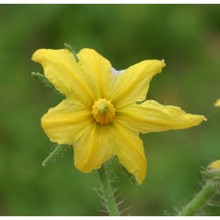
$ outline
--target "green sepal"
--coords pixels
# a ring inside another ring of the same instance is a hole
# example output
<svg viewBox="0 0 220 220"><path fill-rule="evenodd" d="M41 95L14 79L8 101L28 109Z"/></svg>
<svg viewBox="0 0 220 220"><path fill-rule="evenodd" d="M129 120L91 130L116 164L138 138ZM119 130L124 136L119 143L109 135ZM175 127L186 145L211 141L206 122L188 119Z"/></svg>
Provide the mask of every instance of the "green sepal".
<svg viewBox="0 0 220 220"><path fill-rule="evenodd" d="M62 157L65 150L69 147L71 146L68 145L58 144L53 150L42 163L42 166L45 167L52 163L54 163L58 158Z"/></svg>
<svg viewBox="0 0 220 220"><path fill-rule="evenodd" d="M72 46L66 43L64 43L65 48L69 50L71 53L72 51L72 53L74 56L76 62L78 63L79 61L79 59L76 52L75 51L72 47Z"/></svg>
<svg viewBox="0 0 220 220"><path fill-rule="evenodd" d="M204 178L206 178L214 180L220 181L220 170L217 170L208 168L204 168L201 170L201 174L202 174Z"/></svg>
<svg viewBox="0 0 220 220"><path fill-rule="evenodd" d="M43 85L47 88L51 88L55 89L55 88L51 82L45 77L46 76L38 72L33 72L32 71L31 76L38 80L42 83L43 83Z"/></svg>

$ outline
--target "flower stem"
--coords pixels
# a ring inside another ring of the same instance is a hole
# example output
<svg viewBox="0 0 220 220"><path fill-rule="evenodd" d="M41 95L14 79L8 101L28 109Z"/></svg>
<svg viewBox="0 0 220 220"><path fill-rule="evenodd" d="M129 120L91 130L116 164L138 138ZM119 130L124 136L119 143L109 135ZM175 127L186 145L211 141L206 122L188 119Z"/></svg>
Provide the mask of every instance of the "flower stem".
<svg viewBox="0 0 220 220"><path fill-rule="evenodd" d="M104 164L101 169L98 170L98 178L101 190L102 195L102 199L104 200L106 208L110 216L120 216L120 213L118 209L114 195L114 193L112 187L110 183L110 181L107 169L106 168Z"/></svg>
<svg viewBox="0 0 220 220"><path fill-rule="evenodd" d="M215 192L215 185L212 180L208 180L210 181L207 181L198 194L196 194L194 198L177 214L180 216L191 216L195 214L201 207L207 203L207 202L212 196Z"/></svg>

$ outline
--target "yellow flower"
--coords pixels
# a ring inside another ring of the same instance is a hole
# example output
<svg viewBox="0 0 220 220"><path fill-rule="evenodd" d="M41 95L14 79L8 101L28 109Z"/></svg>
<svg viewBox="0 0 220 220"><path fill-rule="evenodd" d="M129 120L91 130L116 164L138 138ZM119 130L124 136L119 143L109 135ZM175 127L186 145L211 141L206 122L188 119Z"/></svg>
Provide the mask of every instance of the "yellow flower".
<svg viewBox="0 0 220 220"><path fill-rule="evenodd" d="M215 102L214 106L216 107L220 107L220 99L219 99Z"/></svg>
<svg viewBox="0 0 220 220"><path fill-rule="evenodd" d="M183 129L198 125L204 120L206 120L205 116L188 114L178 107L172 106L164 106L153 100L148 100L141 103L137 102L145 100L151 79L155 75L160 72L165 65L164 61L156 60L146 60L136 64L122 71L117 71L111 66L110 62L95 51L91 49L82 49L77 55L79 61L77 62L71 52L66 49L55 50L47 49L39 49L33 55L32 59L43 66L45 75L58 91L66 96L66 99L55 107L50 109L41 119L41 123L44 130L52 142L60 144L65 144L72 145L74 150L74 162L76 167L83 172L88 173L95 169L99 169L104 162L116 155L119 161L136 179L139 184L143 183L146 173L146 159L142 140L139 137L139 133L144 133L164 131L172 129Z"/></svg>
<svg viewBox="0 0 220 220"><path fill-rule="evenodd" d="M207 177L212 178L212 180L217 180L219 183L220 177L220 160L217 160L215 161L208 165L208 166L205 172L203 173L206 174Z"/></svg>
<svg viewBox="0 0 220 220"><path fill-rule="evenodd" d="M213 162L207 167L212 170L216 170L220 171L220 160L217 160Z"/></svg>

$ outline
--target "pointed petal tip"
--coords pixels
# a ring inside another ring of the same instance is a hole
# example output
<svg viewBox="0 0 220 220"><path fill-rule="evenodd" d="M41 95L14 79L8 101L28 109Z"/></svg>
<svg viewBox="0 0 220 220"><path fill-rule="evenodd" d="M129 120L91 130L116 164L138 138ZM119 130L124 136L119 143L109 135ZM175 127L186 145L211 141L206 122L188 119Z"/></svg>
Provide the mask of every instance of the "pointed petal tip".
<svg viewBox="0 0 220 220"><path fill-rule="evenodd" d="M188 123L186 120L185 127L181 128L184 129L189 128L200 125L204 120L204 122L208 120L207 119L204 115L199 115L191 114L187 113L186 116L186 118L188 114L189 118L188 116Z"/></svg>
<svg viewBox="0 0 220 220"><path fill-rule="evenodd" d="M155 70L157 73L161 73L163 68L166 66L165 60L163 59L161 60L152 60L152 64L155 66Z"/></svg>
<svg viewBox="0 0 220 220"><path fill-rule="evenodd" d="M32 55L31 60L35 62L37 62L35 56L36 58L36 52L38 51L35 51Z"/></svg>
<svg viewBox="0 0 220 220"><path fill-rule="evenodd" d="M160 66L161 70L160 68L159 73L163 71L162 70L165 66L166 68L166 64L164 59L163 58L160 62L161 64L161 68Z"/></svg>
<svg viewBox="0 0 220 220"><path fill-rule="evenodd" d="M204 121L207 121L207 118L203 115L195 115L193 116L197 118L197 125L198 125Z"/></svg>
<svg viewBox="0 0 220 220"><path fill-rule="evenodd" d="M43 55L47 49L39 49L37 50L33 53L33 54L31 58L34 62L39 62L41 59Z"/></svg>
<svg viewBox="0 0 220 220"><path fill-rule="evenodd" d="M146 175L147 174L140 176L135 176L138 186L141 186L142 185Z"/></svg>
<svg viewBox="0 0 220 220"><path fill-rule="evenodd" d="M204 116L202 116L203 120L203 121L207 121L208 119Z"/></svg>
<svg viewBox="0 0 220 220"><path fill-rule="evenodd" d="M70 53L72 53L68 51L70 50L64 49L50 49L42 48L37 50L32 54L31 61L32 59L35 63L36 62L40 63L43 59L45 55L49 55L51 52L56 51L66 51Z"/></svg>
<svg viewBox="0 0 220 220"><path fill-rule="evenodd" d="M165 67L166 66L165 59L162 59L161 62L163 63L163 67Z"/></svg>

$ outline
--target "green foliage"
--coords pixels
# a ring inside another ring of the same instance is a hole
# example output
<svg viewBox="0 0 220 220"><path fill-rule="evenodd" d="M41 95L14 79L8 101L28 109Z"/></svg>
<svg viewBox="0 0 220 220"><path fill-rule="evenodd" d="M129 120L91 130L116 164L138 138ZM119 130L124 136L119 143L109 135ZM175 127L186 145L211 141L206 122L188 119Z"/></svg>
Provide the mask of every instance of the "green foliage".
<svg viewBox="0 0 220 220"><path fill-rule="evenodd" d="M30 60L34 51L40 48L63 48L64 41L70 44L78 51L86 47L93 48L109 59L114 67L119 70L145 59L165 59L167 66L160 75L153 78L147 98L156 100L163 104L176 105L191 113L203 114L208 118L207 122L199 126L187 130L148 134L143 136L148 160L148 172L146 180L140 188L130 184L126 178L116 166L114 171L118 174L118 187L123 188L126 207L135 205L123 214L136 215L154 215L175 214L174 208L179 209L192 195L192 189L196 191L200 188L200 181L199 168L214 160L219 159L220 151L219 123L220 119L220 109L213 107L215 100L220 97L220 61L220 5L79 5L0 5L0 58L1 62L0 69L1 78L0 83L1 108L0 139L0 215L100 215L98 209L99 200L93 188L96 182L96 177L93 173L89 174L83 174L75 169L72 159L72 151L67 149L64 156L54 164L45 168L41 167L41 162L48 154L52 144L43 132L40 123L40 118L51 106L55 106L61 101L61 97L56 95L53 90L47 90L38 82L29 76L31 71L43 72L39 65ZM220 215L220 209L213 207L207 210L207 215Z"/></svg>

